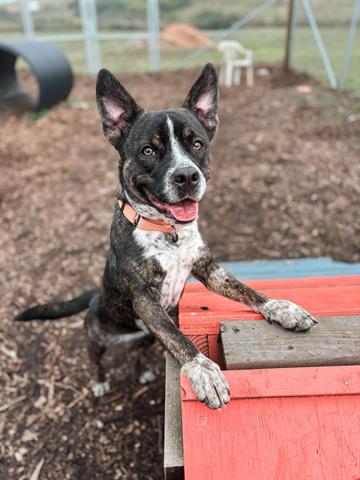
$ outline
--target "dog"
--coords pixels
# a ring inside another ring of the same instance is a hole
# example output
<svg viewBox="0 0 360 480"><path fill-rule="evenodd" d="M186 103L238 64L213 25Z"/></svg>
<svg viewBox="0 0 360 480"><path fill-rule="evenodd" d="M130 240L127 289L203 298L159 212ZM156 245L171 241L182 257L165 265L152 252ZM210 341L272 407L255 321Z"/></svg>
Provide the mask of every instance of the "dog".
<svg viewBox="0 0 360 480"><path fill-rule="evenodd" d="M100 361L110 344L133 342L140 344L155 336L180 364L182 372L187 376L198 399L213 409L221 408L231 400L229 386L218 365L204 356L190 340L178 329L178 306L188 277L192 275L210 290L237 302L242 302L265 317L267 321L293 331L307 331L318 321L302 308L289 301L272 299L246 286L215 262L198 229L198 205L205 193L210 167L210 144L218 128L218 84L216 72L212 64L206 64L179 109L147 111L140 107L120 82L106 69L101 69L97 76L96 99L105 137L119 153L119 180L110 237L110 246L101 286L86 292L71 301L34 306L16 316L18 321L55 319L72 315L86 309L85 326L89 356L97 369L97 382L93 387L94 395L101 396L110 390Z"/></svg>

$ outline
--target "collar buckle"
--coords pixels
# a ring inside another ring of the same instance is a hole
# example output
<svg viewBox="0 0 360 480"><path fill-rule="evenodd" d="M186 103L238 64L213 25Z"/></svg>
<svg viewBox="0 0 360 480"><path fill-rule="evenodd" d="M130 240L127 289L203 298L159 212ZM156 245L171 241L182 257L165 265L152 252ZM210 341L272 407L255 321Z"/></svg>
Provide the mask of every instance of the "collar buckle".
<svg viewBox="0 0 360 480"><path fill-rule="evenodd" d="M134 227L136 228L138 225L140 221L141 217L138 213L133 223Z"/></svg>
<svg viewBox="0 0 360 480"><path fill-rule="evenodd" d="M173 232L169 233L170 236L173 242L173 243L177 243L179 238L178 235L178 233L175 227L176 226L172 226L173 230Z"/></svg>

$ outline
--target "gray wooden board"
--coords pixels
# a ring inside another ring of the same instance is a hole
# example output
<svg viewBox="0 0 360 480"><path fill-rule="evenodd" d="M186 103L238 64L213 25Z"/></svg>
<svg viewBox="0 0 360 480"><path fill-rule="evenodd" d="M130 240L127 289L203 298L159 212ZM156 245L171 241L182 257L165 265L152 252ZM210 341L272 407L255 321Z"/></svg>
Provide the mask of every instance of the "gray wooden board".
<svg viewBox="0 0 360 480"><path fill-rule="evenodd" d="M164 438L164 475L166 480L183 480L184 476L184 469L182 435L181 401L180 394L180 368L178 362L166 351L166 376L165 399L165 415Z"/></svg>
<svg viewBox="0 0 360 480"><path fill-rule="evenodd" d="M310 331L303 333L298 333L287 331L276 325L271 325L265 321L247 320L220 323L222 344L226 369L232 370L239 369L315 366L360 364L360 315L353 316L321 317L318 325Z"/></svg>

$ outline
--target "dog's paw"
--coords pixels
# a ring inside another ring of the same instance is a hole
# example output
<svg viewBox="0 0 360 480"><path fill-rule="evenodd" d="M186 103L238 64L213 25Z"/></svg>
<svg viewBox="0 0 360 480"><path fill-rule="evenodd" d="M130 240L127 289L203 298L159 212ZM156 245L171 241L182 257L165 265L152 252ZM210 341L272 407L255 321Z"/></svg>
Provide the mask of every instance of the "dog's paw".
<svg viewBox="0 0 360 480"><path fill-rule="evenodd" d="M108 381L104 381L106 382L98 382L96 383L91 387L94 395L96 397L101 397L105 395L110 392L110 385Z"/></svg>
<svg viewBox="0 0 360 480"><path fill-rule="evenodd" d="M228 403L230 399L230 393L229 386L218 365L207 358L203 354L198 354L194 359L184 364L181 370L188 378L196 395L199 400L207 404L210 408L215 409L220 408Z"/></svg>
<svg viewBox="0 0 360 480"><path fill-rule="evenodd" d="M290 301L272 299L261 305L260 309L259 309L269 323L276 323L289 330L298 331L307 331L319 322L309 313L306 310Z"/></svg>

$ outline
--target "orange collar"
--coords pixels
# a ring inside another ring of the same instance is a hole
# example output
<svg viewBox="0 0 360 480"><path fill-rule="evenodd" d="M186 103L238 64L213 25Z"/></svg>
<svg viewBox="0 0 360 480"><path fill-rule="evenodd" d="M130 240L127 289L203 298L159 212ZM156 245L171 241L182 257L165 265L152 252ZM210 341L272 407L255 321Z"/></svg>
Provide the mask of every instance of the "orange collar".
<svg viewBox="0 0 360 480"><path fill-rule="evenodd" d="M140 216L131 205L125 202L118 198L118 202L120 209L124 215L129 221L133 225L138 228L145 231L158 231L172 234L177 238L177 232L183 227L179 226L175 226L165 221L147 218Z"/></svg>

